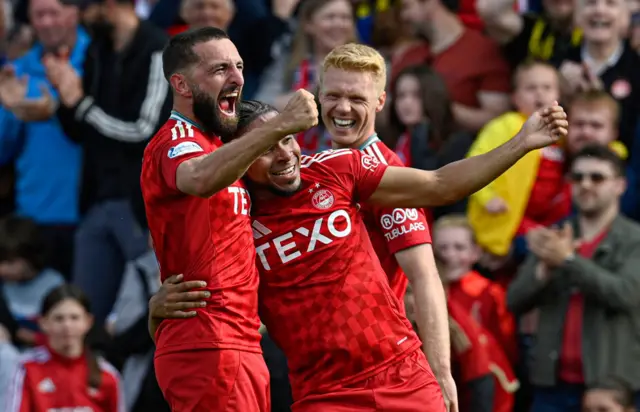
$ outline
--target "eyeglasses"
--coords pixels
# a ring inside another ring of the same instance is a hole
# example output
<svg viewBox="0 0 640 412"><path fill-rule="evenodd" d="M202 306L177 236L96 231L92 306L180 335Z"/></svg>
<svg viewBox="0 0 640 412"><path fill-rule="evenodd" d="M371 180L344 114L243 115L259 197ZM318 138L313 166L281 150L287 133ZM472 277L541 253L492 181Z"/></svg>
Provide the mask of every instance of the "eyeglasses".
<svg viewBox="0 0 640 412"><path fill-rule="evenodd" d="M588 173L576 172L570 173L570 179L572 182L577 184L582 182L583 180L588 179L595 184L599 184L611 178L610 176L606 176L603 174L598 172Z"/></svg>

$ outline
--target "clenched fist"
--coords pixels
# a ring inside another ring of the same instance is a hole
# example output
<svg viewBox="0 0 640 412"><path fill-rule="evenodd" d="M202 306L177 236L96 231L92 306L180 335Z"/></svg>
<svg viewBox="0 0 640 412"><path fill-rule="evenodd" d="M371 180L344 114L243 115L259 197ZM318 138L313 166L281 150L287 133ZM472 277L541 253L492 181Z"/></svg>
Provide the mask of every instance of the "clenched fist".
<svg viewBox="0 0 640 412"><path fill-rule="evenodd" d="M318 110L314 95L306 90L298 90L293 95L279 116L280 124L286 134L293 134L310 129L318 124Z"/></svg>

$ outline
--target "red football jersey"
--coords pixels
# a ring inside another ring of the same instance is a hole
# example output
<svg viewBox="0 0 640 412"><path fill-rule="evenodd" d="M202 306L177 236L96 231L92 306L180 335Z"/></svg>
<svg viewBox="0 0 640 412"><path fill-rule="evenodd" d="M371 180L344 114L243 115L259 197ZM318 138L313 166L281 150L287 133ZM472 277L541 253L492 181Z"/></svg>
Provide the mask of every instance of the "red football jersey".
<svg viewBox="0 0 640 412"><path fill-rule="evenodd" d="M201 348L226 348L260 352L259 320L257 314L258 273L255 264L255 252L249 214L251 203L243 182L239 181L206 199L188 195L179 191L176 186L176 172L179 164L189 159L211 153L223 144L217 137L205 134L198 126L174 111L171 117L150 142L144 153L141 183L148 221L163 280L172 274L184 274L184 280L202 280L207 282L207 290L212 293L206 307L200 310L196 317L188 319L168 319L163 321L157 331L156 354Z"/></svg>
<svg viewBox="0 0 640 412"><path fill-rule="evenodd" d="M303 156L301 162L302 188L292 196L283 197L267 192L264 197L256 198L253 211L253 226L261 277L260 290L261 317L271 336L284 352L288 361L294 399L321 392L371 376L420 347L420 341L401 311L399 302L392 292L372 246L358 209L358 202L366 201L378 185L387 166L356 150L343 149L323 152L310 157Z"/></svg>
<svg viewBox="0 0 640 412"><path fill-rule="evenodd" d="M27 351L23 356L21 366L16 372L13 385L8 392L9 397L6 412L59 411L90 411L121 412L125 411L124 399L121 388L119 375L115 368L102 359L98 359L98 365L101 371L101 383L99 388L92 388L88 385L87 378L89 371L87 360L85 356L75 359L71 359L60 356L44 346Z"/></svg>
<svg viewBox="0 0 640 412"><path fill-rule="evenodd" d="M405 312L404 303L404 296L408 284L408 280L398 263L394 255L397 252L421 244L432 243L426 216L422 209L408 208L386 208L364 203L361 210L366 227L374 249L388 278L390 286L401 305L403 313ZM385 165L403 167L404 165L395 153L391 150L374 135L360 149Z"/></svg>

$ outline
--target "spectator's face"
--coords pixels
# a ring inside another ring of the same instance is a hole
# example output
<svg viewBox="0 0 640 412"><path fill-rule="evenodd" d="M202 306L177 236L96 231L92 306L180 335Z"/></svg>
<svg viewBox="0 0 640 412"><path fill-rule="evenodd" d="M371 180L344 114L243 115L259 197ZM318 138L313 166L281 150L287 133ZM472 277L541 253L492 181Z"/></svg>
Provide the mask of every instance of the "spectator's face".
<svg viewBox="0 0 640 412"><path fill-rule="evenodd" d="M37 275L31 265L24 259L20 258L15 258L13 259L7 260L0 262L0 279L7 281L23 281L31 278Z"/></svg>
<svg viewBox="0 0 640 412"><path fill-rule="evenodd" d="M373 134L376 113L382 110L387 95L376 82L371 74L364 72L346 71L330 67L324 74L319 96L321 107L323 123L332 137L333 141L341 147L350 147Z"/></svg>
<svg viewBox="0 0 640 412"><path fill-rule="evenodd" d="M206 27L211 26L226 30L234 15L232 0L183 0L181 12L181 16L186 23L192 28Z"/></svg>
<svg viewBox="0 0 640 412"><path fill-rule="evenodd" d="M329 51L336 47L343 45L355 39L355 30L352 7L349 1L343 0L333 0L317 10L305 25L304 30L311 38L315 49L320 50Z"/></svg>
<svg viewBox="0 0 640 412"><path fill-rule="evenodd" d="M609 105L597 102L591 103L585 103L577 102L569 109L569 123L568 134L566 140L566 149L569 154L576 153L585 146L591 144L598 144L607 146L617 138L617 128L615 122L615 115L612 109Z"/></svg>
<svg viewBox="0 0 640 412"><path fill-rule="evenodd" d="M624 178L617 176L611 164L600 159L580 158L574 162L571 172L572 188L573 198L579 212L585 216L597 216L610 209L611 206L618 203L621 196L625 189L625 182Z"/></svg>
<svg viewBox="0 0 640 412"><path fill-rule="evenodd" d="M479 258L480 252L478 247L473 241L472 237L467 228L451 226L438 228L433 237L433 242L434 252L441 264L442 271L440 274L445 282L455 281L467 273Z"/></svg>
<svg viewBox="0 0 640 412"><path fill-rule="evenodd" d="M596 389L597 390L590 390L586 392L583 401L582 412L627 412L624 407L617 402L615 398L615 394L613 391Z"/></svg>
<svg viewBox="0 0 640 412"><path fill-rule="evenodd" d="M420 83L417 77L406 73L397 80L395 92L393 97L394 101L394 109L399 120L406 127L412 127L419 124L424 120L424 113Z"/></svg>
<svg viewBox="0 0 640 412"><path fill-rule="evenodd" d="M574 0L543 0L543 7L546 14L553 20L558 21L565 22L573 18L574 8Z"/></svg>
<svg viewBox="0 0 640 412"><path fill-rule="evenodd" d="M625 0L579 0L581 3L578 9L578 21L584 32L584 37L586 41L597 43L606 43L621 38L624 31L629 22L629 15Z"/></svg>
<svg viewBox="0 0 640 412"><path fill-rule="evenodd" d="M41 328L47 336L52 347L56 349L64 352L76 349L83 346L85 337L92 325L93 319L77 301L73 299L66 299L54 306L40 321Z"/></svg>
<svg viewBox="0 0 640 412"><path fill-rule="evenodd" d="M175 75L172 81L174 87L179 93L192 98L194 114L199 122L209 131L225 139L233 135L236 131L238 119L236 112L236 107L239 100L244 82L242 71L243 63L235 46L229 39L219 39L201 43L194 46L193 51L200 56L200 62L184 75Z"/></svg>
<svg viewBox="0 0 640 412"><path fill-rule="evenodd" d="M528 69L522 71L517 75L516 82L516 87L513 97L514 104L520 113L529 116L538 110L550 105L555 101L559 100L559 91L558 76L553 68L541 65L536 65Z"/></svg>
<svg viewBox="0 0 640 412"><path fill-rule="evenodd" d="M54 49L63 45L69 38L71 33L75 30L78 20L78 9L72 6L64 6L57 0L31 0L29 12L29 17L37 38L47 49Z"/></svg>
<svg viewBox="0 0 640 412"><path fill-rule="evenodd" d="M280 193L292 193L298 190L301 182L300 177L300 165L301 151L296 139L292 136L287 136L256 160L247 171L247 177L252 181L264 186L269 186L276 191ZM247 132L263 124L277 115L277 113L273 112L266 114L255 120L247 130Z"/></svg>
<svg viewBox="0 0 640 412"><path fill-rule="evenodd" d="M402 0L401 7L401 20L409 25L415 33L420 33L424 24L429 22L434 13L437 4L437 0Z"/></svg>

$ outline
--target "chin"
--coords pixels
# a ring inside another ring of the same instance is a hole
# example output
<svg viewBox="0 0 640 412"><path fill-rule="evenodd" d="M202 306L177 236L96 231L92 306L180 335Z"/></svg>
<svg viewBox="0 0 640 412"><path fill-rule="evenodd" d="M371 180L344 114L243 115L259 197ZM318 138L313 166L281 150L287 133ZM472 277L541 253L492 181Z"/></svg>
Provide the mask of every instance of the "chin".
<svg viewBox="0 0 640 412"><path fill-rule="evenodd" d="M356 143L359 139L359 137L355 129L356 128L346 129L337 128L330 126L328 129L333 141L339 145L344 147L347 146L351 146Z"/></svg>

